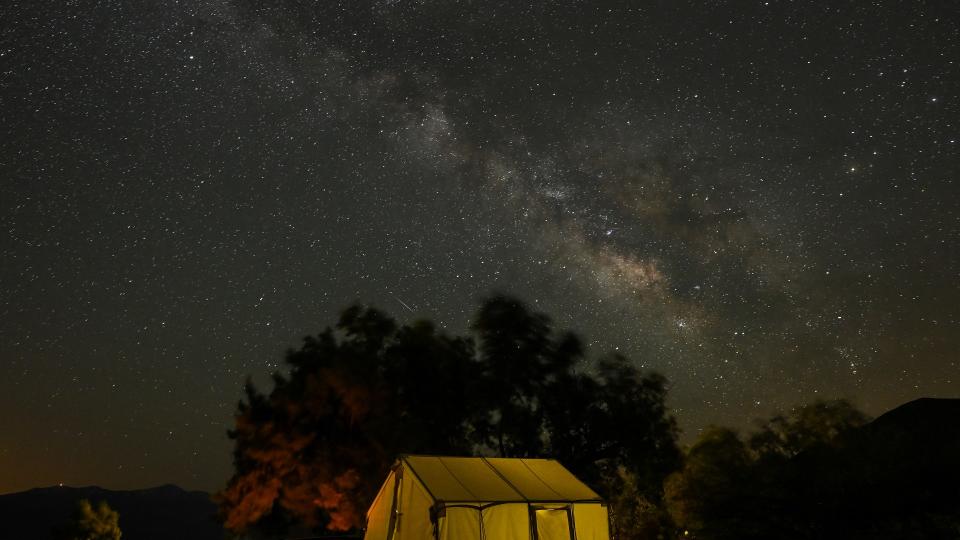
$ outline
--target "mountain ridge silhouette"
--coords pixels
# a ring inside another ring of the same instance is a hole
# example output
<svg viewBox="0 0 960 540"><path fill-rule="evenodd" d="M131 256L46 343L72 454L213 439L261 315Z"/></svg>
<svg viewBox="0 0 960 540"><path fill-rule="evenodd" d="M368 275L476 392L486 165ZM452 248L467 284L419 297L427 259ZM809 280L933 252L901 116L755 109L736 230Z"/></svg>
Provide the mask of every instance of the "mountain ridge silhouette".
<svg viewBox="0 0 960 540"><path fill-rule="evenodd" d="M158 540L172 538L184 540L222 540L224 533L216 518L217 508L207 493L200 491L187 491L171 483L153 487L131 490L112 490L94 486L55 486L39 487L19 492L0 495L0 526L3 538L31 538L39 540L55 540L58 527L62 527L70 520L78 500L87 499L92 502L105 501L120 515L120 526L124 540Z"/></svg>

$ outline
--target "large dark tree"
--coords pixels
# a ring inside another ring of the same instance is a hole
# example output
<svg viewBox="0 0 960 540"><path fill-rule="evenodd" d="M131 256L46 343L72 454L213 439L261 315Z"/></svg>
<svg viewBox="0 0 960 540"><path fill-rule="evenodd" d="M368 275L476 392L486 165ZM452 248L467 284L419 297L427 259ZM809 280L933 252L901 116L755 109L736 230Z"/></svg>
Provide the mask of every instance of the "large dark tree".
<svg viewBox="0 0 960 540"><path fill-rule="evenodd" d="M378 310L353 306L344 312L336 326L306 339L299 350L287 352L288 375L275 374L273 391L265 395L248 383L246 399L239 405L233 437L235 473L218 497L227 527L233 531L282 529L293 524L315 530L347 530L362 526L364 513L394 459L400 453L473 454L555 457L601 491L615 479L629 478L637 494L656 508L660 500L660 484L678 460L675 423L664 407L666 380L655 374L642 374L622 356L588 364L579 341L573 334L555 332L549 319L512 298L494 297L483 304L472 325L473 337L449 337L424 321L402 326Z"/></svg>

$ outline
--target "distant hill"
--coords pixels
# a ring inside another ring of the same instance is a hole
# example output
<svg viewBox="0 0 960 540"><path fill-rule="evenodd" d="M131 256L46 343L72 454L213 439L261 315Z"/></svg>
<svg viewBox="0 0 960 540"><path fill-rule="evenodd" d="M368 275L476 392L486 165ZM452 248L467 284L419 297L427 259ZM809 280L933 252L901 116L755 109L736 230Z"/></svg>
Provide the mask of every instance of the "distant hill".
<svg viewBox="0 0 960 540"><path fill-rule="evenodd" d="M116 491L95 487L48 487L0 496L0 539L54 540L54 529L70 520L77 500L85 498L95 502L104 500L119 513L123 540L222 540L225 534L216 519L216 507L207 493L196 491L189 492L171 484L154 488L128 491Z"/></svg>
<svg viewBox="0 0 960 540"><path fill-rule="evenodd" d="M794 459L789 471L793 506L786 512L801 516L814 538L873 539L960 539L960 399L923 398L902 405L849 433L837 446L817 449L800 454Z"/></svg>

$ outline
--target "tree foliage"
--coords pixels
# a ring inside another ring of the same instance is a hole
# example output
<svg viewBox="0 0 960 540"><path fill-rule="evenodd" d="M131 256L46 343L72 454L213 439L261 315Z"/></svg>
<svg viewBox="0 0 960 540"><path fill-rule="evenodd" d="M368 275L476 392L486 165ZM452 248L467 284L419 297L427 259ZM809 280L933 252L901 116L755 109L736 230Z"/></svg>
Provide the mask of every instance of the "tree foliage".
<svg viewBox="0 0 960 540"><path fill-rule="evenodd" d="M608 506L611 538L619 540L648 539L660 539L670 537L674 528L670 517L661 501L643 488L634 472L624 466L619 466L612 470L606 471L602 484Z"/></svg>
<svg viewBox="0 0 960 540"><path fill-rule="evenodd" d="M685 531L693 531L698 537L711 534L716 538L725 538L724 530L735 534L741 532L742 526L737 518L752 486L746 485L747 472L751 461L747 448L736 432L726 428L712 428L705 431L688 451L682 469L668 477L665 487L665 496L672 519Z"/></svg>
<svg viewBox="0 0 960 540"><path fill-rule="evenodd" d="M119 525L119 514L104 501L100 501L95 507L88 499L81 499L77 503L73 518L62 537L66 540L121 540L121 531Z"/></svg>
<svg viewBox="0 0 960 540"><path fill-rule="evenodd" d="M226 527L233 531L280 530L294 523L315 530L349 530L363 525L363 515L396 456L403 453L492 454L509 457L536 456L555 457L595 487L613 486L611 479L629 478L634 490L659 509L662 480L679 462L675 422L665 409L666 381L659 375L641 373L621 356L589 362L578 339L574 334L554 332L550 319L509 297L494 297L482 305L467 336L448 336L426 321L403 326L376 309L355 306L345 310L335 326L305 340L300 350L287 351L288 374L274 374L272 391L265 395L248 382L245 400L239 404L233 431L235 473L218 497Z"/></svg>
<svg viewBox="0 0 960 540"><path fill-rule="evenodd" d="M778 415L760 423L757 430L745 442L735 430L717 427L706 430L686 452L682 468L668 477L665 483L665 498L669 513L683 536L712 540L751 538L803 538L811 520L800 509L810 506L800 495L814 474L827 470L823 460L824 452L843 446L847 435L867 422L867 417L846 400L816 402L796 409L788 416Z"/></svg>
<svg viewBox="0 0 960 540"><path fill-rule="evenodd" d="M818 446L836 444L842 441L842 435L865 424L868 420L867 416L848 400L819 401L797 409L789 416L777 415L759 425L758 431L751 435L749 445L759 455L768 457L775 456L791 458L803 451L812 449Z"/></svg>

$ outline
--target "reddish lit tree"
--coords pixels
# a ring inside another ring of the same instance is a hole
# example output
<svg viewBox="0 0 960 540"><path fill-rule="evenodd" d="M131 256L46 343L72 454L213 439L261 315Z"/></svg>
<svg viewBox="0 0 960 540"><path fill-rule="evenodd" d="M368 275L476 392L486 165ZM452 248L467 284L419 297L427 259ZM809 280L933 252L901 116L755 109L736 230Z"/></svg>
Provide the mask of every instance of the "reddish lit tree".
<svg viewBox="0 0 960 540"><path fill-rule="evenodd" d="M256 525L258 529L281 530L294 523L313 529L348 530L361 526L364 513L393 459L401 452L465 452L465 384L470 363L470 342L447 337L425 322L398 328L394 321L376 310L353 307L345 311L335 329L328 328L318 336L306 338L300 350L287 352L290 375L274 374L274 389L266 396L248 383L245 400L239 404L235 428L229 435L235 440L234 461L236 472L218 498L226 527L238 533Z"/></svg>

